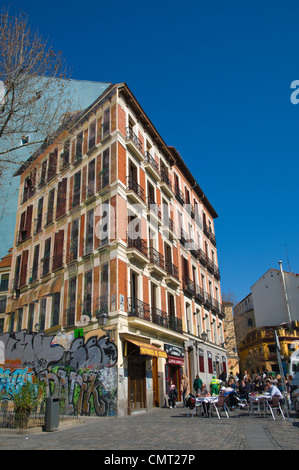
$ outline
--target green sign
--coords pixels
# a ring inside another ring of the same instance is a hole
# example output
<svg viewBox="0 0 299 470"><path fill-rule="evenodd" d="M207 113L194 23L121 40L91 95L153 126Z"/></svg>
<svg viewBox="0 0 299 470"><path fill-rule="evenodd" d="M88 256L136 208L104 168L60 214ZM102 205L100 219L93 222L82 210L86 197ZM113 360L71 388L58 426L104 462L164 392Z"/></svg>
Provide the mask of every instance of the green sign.
<svg viewBox="0 0 299 470"><path fill-rule="evenodd" d="M74 338L78 338L83 337L83 329L75 329L74 332Z"/></svg>

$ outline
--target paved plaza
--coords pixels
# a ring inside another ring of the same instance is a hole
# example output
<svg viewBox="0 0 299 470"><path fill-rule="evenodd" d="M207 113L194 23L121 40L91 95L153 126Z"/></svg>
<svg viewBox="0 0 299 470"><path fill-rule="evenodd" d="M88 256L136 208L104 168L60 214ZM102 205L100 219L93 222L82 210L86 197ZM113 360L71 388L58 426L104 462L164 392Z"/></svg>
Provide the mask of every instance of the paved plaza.
<svg viewBox="0 0 299 470"><path fill-rule="evenodd" d="M187 408L177 407L176 409L158 408L146 413L141 413L119 418L115 417L100 418L96 417L83 417L71 422L61 422L57 431L49 432L42 432L41 428L21 432L0 430L0 450L98 450L107 451L107 457L111 456L111 451L142 451L152 452L175 451L179 453L206 450L299 450L299 419L291 414L290 419L283 421L281 417L273 421L271 416L263 417L257 415L253 417L244 411L237 417L233 412L229 420L224 417L219 420L215 414L212 418L199 416L187 417Z"/></svg>

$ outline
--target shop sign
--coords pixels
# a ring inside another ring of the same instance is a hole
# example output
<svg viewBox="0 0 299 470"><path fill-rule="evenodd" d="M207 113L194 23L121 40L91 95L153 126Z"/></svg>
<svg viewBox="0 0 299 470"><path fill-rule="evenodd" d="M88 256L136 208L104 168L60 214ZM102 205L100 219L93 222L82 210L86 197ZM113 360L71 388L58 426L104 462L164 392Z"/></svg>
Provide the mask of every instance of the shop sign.
<svg viewBox="0 0 299 470"><path fill-rule="evenodd" d="M168 344L164 344L164 348L166 352L168 355L169 356L180 358L184 359L184 349L180 347Z"/></svg>
<svg viewBox="0 0 299 470"><path fill-rule="evenodd" d="M184 366L184 360L185 359L176 357L170 356L168 354L168 364L173 364L175 365Z"/></svg>

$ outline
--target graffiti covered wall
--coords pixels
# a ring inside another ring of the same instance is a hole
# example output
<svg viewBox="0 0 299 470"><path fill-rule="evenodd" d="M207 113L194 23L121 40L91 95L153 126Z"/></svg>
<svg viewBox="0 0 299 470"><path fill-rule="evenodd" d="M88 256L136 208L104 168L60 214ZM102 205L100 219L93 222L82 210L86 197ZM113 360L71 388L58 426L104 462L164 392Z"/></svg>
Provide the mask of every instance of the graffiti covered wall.
<svg viewBox="0 0 299 470"><path fill-rule="evenodd" d="M36 333L30 333L25 330L13 333L5 333L0 336L0 388L1 400L12 400L14 396L26 381L32 382L34 376L46 382L48 392L52 395L63 399L66 406L66 412L70 414L76 412L81 415L88 415L95 414L100 416L115 415L117 410L117 348L101 330L89 333L84 337L74 338L73 333L48 336L42 332Z"/></svg>

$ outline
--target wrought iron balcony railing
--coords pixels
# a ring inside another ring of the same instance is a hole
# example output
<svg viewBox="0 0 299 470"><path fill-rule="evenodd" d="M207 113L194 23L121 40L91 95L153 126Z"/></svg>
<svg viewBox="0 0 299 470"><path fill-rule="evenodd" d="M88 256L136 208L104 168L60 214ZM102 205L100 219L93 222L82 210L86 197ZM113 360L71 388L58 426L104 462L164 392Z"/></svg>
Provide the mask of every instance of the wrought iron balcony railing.
<svg viewBox="0 0 299 470"><path fill-rule="evenodd" d="M179 280L179 274L178 269L171 261L167 260L165 262L165 269L167 273L168 274L173 277Z"/></svg>
<svg viewBox="0 0 299 470"><path fill-rule="evenodd" d="M145 201L145 196L144 189L134 180L132 176L128 176L127 179L128 183L127 184L127 190L131 190L135 192L139 198L143 201Z"/></svg>
<svg viewBox="0 0 299 470"><path fill-rule="evenodd" d="M170 329L177 332L182 332L182 320L174 316L174 314L169 314L155 307L150 307L150 305L136 298L128 298L128 310L129 316L134 316L160 326L164 328Z"/></svg>
<svg viewBox="0 0 299 470"><path fill-rule="evenodd" d="M155 249L153 247L149 247L149 254L150 262L155 264L164 270L165 269L164 260L164 256Z"/></svg>
<svg viewBox="0 0 299 470"><path fill-rule="evenodd" d="M141 253L145 256L148 257L148 249L146 241L144 239L131 237L128 234L127 245L128 243L128 248L135 248Z"/></svg>

